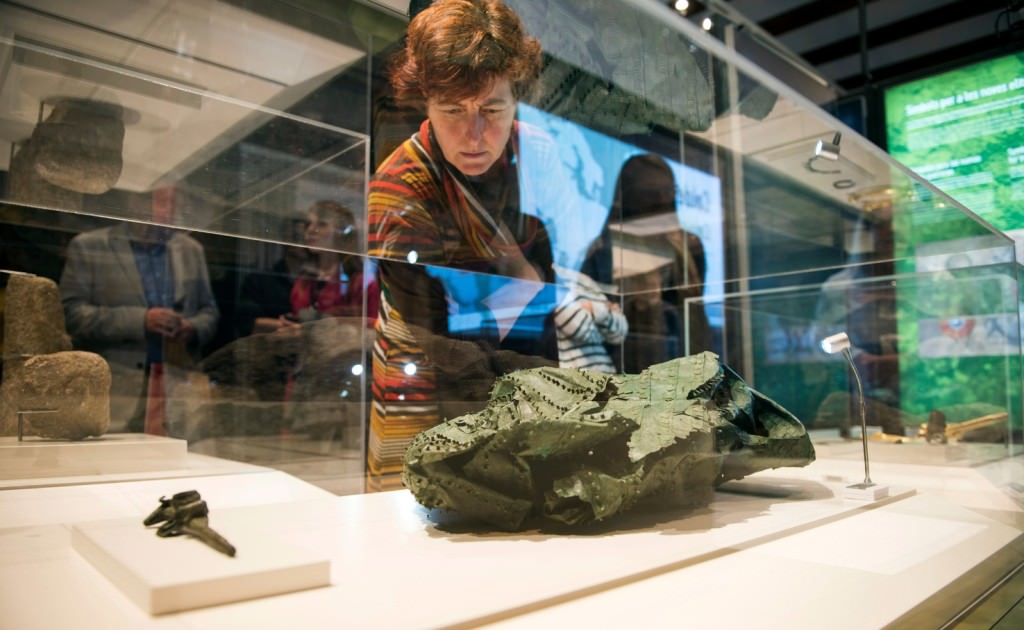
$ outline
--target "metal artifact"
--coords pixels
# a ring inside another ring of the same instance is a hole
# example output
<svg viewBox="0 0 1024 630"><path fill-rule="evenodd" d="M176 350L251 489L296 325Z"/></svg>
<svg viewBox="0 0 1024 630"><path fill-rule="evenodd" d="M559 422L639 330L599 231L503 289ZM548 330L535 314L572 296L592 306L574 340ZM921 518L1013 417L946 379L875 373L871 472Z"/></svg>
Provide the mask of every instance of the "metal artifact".
<svg viewBox="0 0 1024 630"><path fill-rule="evenodd" d="M675 507L696 507L710 503L716 485L768 468L805 465L814 460L814 451L803 425L780 405L749 387L713 353L706 352L654 365L635 375L611 375L584 370L546 367L515 371L497 379L486 408L445 422L415 437L405 455L403 480L419 502L429 508L448 508L506 530L522 529L530 517L570 526L607 519L643 503Z"/></svg>
<svg viewBox="0 0 1024 630"><path fill-rule="evenodd" d="M237 553L235 547L208 525L208 506L197 491L190 490L174 494L171 498L161 497L160 504L142 523L147 526L163 522L156 534L161 537L169 537L183 535L193 536L218 551L232 557Z"/></svg>
<svg viewBox="0 0 1024 630"><path fill-rule="evenodd" d="M918 436L926 438L929 443L938 444L944 444L951 440L961 440L970 432L986 427L1006 423L1009 416L1006 412L1000 412L992 413L956 423L948 423L945 413L936 410L931 412L927 423L922 423L918 431Z"/></svg>

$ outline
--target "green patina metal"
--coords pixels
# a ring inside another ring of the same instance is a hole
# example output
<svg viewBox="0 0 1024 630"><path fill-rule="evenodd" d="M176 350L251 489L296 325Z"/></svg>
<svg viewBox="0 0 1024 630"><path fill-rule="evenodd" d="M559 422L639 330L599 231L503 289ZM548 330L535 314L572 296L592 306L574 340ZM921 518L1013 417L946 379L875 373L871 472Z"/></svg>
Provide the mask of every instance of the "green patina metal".
<svg viewBox="0 0 1024 630"><path fill-rule="evenodd" d="M419 502L429 508L447 508L507 530L522 529L532 517L569 526L601 521L644 503L676 507L696 507L710 503L716 485L768 468L806 465L814 460L814 451L802 423L782 407L748 386L713 353L707 352L654 365L635 375L610 375L578 369L544 367L513 372L495 381L486 409L449 420L415 437L406 453L403 480Z"/></svg>

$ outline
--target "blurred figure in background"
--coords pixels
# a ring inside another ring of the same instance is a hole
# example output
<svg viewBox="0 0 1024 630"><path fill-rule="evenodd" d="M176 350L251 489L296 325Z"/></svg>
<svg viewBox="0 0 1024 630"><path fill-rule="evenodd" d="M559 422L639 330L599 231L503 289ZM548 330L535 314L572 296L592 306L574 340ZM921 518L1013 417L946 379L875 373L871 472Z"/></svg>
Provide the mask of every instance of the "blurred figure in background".
<svg viewBox="0 0 1024 630"><path fill-rule="evenodd" d="M213 298L203 247L189 236L170 227L173 223L179 193L173 186L156 190L146 197L148 208L139 209L148 222L124 223L79 234L69 243L66 263L59 284L68 329L76 349L96 352L107 360L112 370L111 413L112 431L143 431L166 435L162 408L145 405L150 398L155 405L162 405L164 363L186 368L198 359L201 347L213 337L220 312Z"/></svg>
<svg viewBox="0 0 1024 630"><path fill-rule="evenodd" d="M365 365L371 335L377 316L380 291L372 273L367 273L360 252L362 243L354 212L336 201L323 200L315 203L309 208L304 236L309 256L293 285L290 295L291 311L287 317L293 322L290 328L280 328L278 334L301 330L301 342L294 369L289 380L285 397L288 403L287 419L292 431L329 444L342 428L356 426L360 417L358 409L363 399L361 372L353 372L353 367Z"/></svg>
<svg viewBox="0 0 1024 630"><path fill-rule="evenodd" d="M303 219L290 219L285 224L290 244L282 245L282 254L269 271L253 271L247 274L242 282L237 309L237 335L245 336L255 333L273 332L292 323L286 317L292 310L290 298L293 286L301 271L309 263L310 251L297 244L304 242L306 223Z"/></svg>
<svg viewBox="0 0 1024 630"><path fill-rule="evenodd" d="M364 275L363 262L358 255L360 242L353 212L339 203L332 201L318 201L309 209L304 240L311 254L295 281L290 293L291 314L296 321L305 322L328 316L361 317L363 313L363 301L365 293L367 326L372 327L376 319L379 301L379 290L375 279Z"/></svg>
<svg viewBox="0 0 1024 630"><path fill-rule="evenodd" d="M702 295L707 269L703 245L700 238L680 227L677 211L677 186L671 169L663 158L655 154L643 154L631 158L622 166L616 188L610 222L620 222L623 241L629 247L664 260L664 264L624 278L622 289L625 296L623 310L629 323L629 333L622 348L624 372L637 373L650 365L683 355L688 341L691 355L711 348L710 329L703 306L692 307L686 331L686 299ZM645 227L635 237L629 225Z"/></svg>

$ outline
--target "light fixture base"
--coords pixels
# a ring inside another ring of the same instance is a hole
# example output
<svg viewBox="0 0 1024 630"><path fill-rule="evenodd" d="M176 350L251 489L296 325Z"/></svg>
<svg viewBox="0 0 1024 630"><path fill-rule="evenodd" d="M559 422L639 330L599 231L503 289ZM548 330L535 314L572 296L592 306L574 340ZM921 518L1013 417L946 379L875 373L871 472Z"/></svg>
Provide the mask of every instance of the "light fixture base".
<svg viewBox="0 0 1024 630"><path fill-rule="evenodd" d="M889 496L889 487L882 485L871 483L859 483L844 487L843 498L848 500L870 502L885 498Z"/></svg>

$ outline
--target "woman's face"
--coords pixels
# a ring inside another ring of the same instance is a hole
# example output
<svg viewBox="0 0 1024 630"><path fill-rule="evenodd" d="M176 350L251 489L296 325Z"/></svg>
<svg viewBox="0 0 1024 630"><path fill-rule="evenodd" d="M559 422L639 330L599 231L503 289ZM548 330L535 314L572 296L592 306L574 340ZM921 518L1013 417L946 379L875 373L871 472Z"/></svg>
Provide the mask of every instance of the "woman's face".
<svg viewBox="0 0 1024 630"><path fill-rule="evenodd" d="M337 228L331 220L325 217L320 217L316 212L310 211L307 217L307 222L305 232L305 242L307 246L324 249L329 249L334 247L334 234Z"/></svg>
<svg viewBox="0 0 1024 630"><path fill-rule="evenodd" d="M515 113L515 102L508 78L499 78L485 91L474 97L458 101L450 101L440 97L430 97L427 102L427 113L436 139L445 158L466 176L481 175L488 171L502 154L510 136Z"/></svg>

